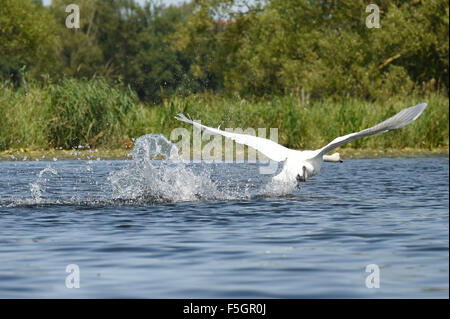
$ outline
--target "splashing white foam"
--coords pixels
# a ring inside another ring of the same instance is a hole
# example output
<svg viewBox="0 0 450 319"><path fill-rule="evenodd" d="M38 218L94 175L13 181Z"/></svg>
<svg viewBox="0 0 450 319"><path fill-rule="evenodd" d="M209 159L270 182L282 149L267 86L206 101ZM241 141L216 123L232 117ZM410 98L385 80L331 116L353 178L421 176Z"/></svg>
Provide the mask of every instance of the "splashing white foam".
<svg viewBox="0 0 450 319"><path fill-rule="evenodd" d="M295 185L288 184L279 185L279 183L270 182L266 185L259 185L247 184L237 187L234 181L220 181L220 186L211 180L210 165L204 164L196 170L194 165L184 160L179 154L179 149L165 137L159 134L148 134L137 138L132 154L132 163L125 168L111 173L108 178L112 187L112 200L132 200L158 202L169 202L211 200L232 200L249 199L254 196L281 196L292 193Z"/></svg>
<svg viewBox="0 0 450 319"><path fill-rule="evenodd" d="M179 154L177 146L172 143L162 135L156 134L148 134L137 138L132 154L132 159L131 164L124 169L111 173L108 178L111 183L113 194L113 199L134 199L160 202L171 201L193 201L203 199L218 199L226 197L223 193L219 192L215 183L211 181L210 175L208 170L194 171L194 167L189 166L189 163L185 162Z"/></svg>
<svg viewBox="0 0 450 319"><path fill-rule="evenodd" d="M45 178L44 179L44 174L48 172L53 174L54 175L58 175L58 172L54 169L49 166L46 168L42 169L39 173L35 182L31 183L30 184L30 191L32 195L33 199L35 203L40 203L42 200L42 192L45 191L45 183L49 180Z"/></svg>
<svg viewBox="0 0 450 319"><path fill-rule="evenodd" d="M94 195L82 192L92 190L88 187L81 190L74 185L73 192L66 193L68 186L53 188L51 192L47 191L47 187L53 187L62 183L51 183L56 175L62 182L65 177L49 165L38 173L35 181L28 184L31 198L17 198L2 200L0 197L0 206L13 207L23 205L120 205L160 202L204 201L217 200L245 200L263 197L283 197L287 195L291 195L295 185L272 182L270 175L254 175L252 169L257 174L259 168L253 165L243 166L221 163L216 164L200 163L193 163L183 160L176 145L172 143L162 135L156 134L148 134L138 138L131 154L132 160L121 169L109 173L108 184L100 184L101 191L93 189ZM90 160L86 162L86 170L81 171L92 175L95 169L94 161ZM82 184L87 181L83 174L69 181ZM90 181L91 185L98 185L99 180Z"/></svg>

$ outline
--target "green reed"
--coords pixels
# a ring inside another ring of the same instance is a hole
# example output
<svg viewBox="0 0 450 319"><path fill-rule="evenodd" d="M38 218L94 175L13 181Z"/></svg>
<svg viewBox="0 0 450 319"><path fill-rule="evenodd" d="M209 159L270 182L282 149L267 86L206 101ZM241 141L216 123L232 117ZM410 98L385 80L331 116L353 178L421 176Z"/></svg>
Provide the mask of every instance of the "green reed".
<svg viewBox="0 0 450 319"><path fill-rule="evenodd" d="M381 102L370 102L356 99L311 101L310 105L302 104L296 96L273 97L252 100L209 94L199 94L186 97L173 96L156 105L147 105L139 102L133 90L109 84L102 79L86 80L65 79L59 82L45 85L29 84L19 89L13 88L7 84L0 85L0 150L25 148L32 149L47 149L55 147L72 148L79 145L95 147L120 148L145 133L162 133L169 138L171 130L177 127L190 127L173 119L176 114L182 112L207 125L224 128L278 128L279 142L288 147L299 149L314 149L324 145L336 137L363 129L378 123L406 107L426 101L430 105L418 120L404 128L376 136L356 141L344 147L374 149L403 148L407 147L424 149L449 148L449 98L441 95L430 95L426 97L393 97Z"/></svg>

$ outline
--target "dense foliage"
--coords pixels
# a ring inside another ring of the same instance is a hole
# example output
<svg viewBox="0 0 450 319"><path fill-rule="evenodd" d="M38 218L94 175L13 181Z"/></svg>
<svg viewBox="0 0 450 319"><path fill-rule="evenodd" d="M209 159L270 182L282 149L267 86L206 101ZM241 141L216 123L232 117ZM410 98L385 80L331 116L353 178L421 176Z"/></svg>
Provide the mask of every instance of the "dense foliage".
<svg viewBox="0 0 450 319"><path fill-rule="evenodd" d="M203 90L221 91L242 96L293 95L304 98L355 97L381 100L387 96L438 91L448 93L449 17L448 1L443 0L376 1L380 9L380 28L367 28L365 22L368 15L365 2L361 0L319 1L296 0L242 1L199 0L179 6L166 7L150 0L144 7L131 0L80 0L81 29L65 28L66 6L74 1L54 0L49 8L28 0L3 0L0 9L0 77L20 83L18 77L29 70L28 76L38 80L49 76L55 80L66 76L89 79L98 76L121 81L133 88L141 99L156 102L174 93L186 95Z"/></svg>
<svg viewBox="0 0 450 319"><path fill-rule="evenodd" d="M187 114L207 125L224 128L278 128L278 141L288 147L299 149L312 149L321 147L336 137L374 125L404 108L424 101L422 97L397 97L383 103L366 101L358 99L311 101L310 105L302 106L298 104L298 99L293 96L289 96L250 100L213 94L197 94L187 97L173 96L152 107L137 101L136 95L130 89L122 91L110 86L103 79L85 80L65 79L57 84L50 84L43 88L33 84L25 88L0 87L0 112L2 116L0 128L0 150L19 148L38 149L55 147L67 149L80 146L87 147L130 147L132 139L148 133L162 133L169 138L173 129L182 126L173 116L180 112ZM404 128L374 137L356 141L345 146L382 150L388 148L400 149L410 147L425 149L448 148L449 140L449 100L445 97L433 94L427 97L429 106L418 121ZM190 131L191 126L185 125Z"/></svg>
<svg viewBox="0 0 450 319"><path fill-rule="evenodd" d="M179 111L189 111L193 116L232 127L277 127L280 131L280 142L290 147L301 148L314 147L307 142L311 134L319 138L311 139L320 144L337 135L363 128L403 107L426 100L430 105L416 132L406 128L394 138L377 138L374 142L358 141L354 146L382 146L448 147L448 130L449 6L446 0L376 0L380 10L380 28L367 28L366 2L359 0L196 0L177 6L164 6L162 2L148 1L143 7L134 0L78 0L81 21L79 29L68 29L65 24L68 13L66 8L73 0L53 0L51 6L43 6L41 0L0 0L0 149L20 147L73 147L80 144L117 146L134 137L147 132L164 132L180 124L173 121L173 115ZM301 120L307 116L312 126ZM331 122L340 124L326 127Z"/></svg>

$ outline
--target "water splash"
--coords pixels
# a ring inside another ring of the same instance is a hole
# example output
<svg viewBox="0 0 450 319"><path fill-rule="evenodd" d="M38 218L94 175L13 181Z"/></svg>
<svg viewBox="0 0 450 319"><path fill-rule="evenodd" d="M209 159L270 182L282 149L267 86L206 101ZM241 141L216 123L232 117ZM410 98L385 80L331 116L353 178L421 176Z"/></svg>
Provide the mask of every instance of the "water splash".
<svg viewBox="0 0 450 319"><path fill-rule="evenodd" d="M44 174L48 172L54 175L58 175L58 172L54 169L49 166L48 167L41 170L37 176L37 180L35 182L31 183L30 184L30 191L32 195L33 199L35 203L41 203L42 201L42 192L45 191L45 184L48 180L48 179L44 177Z"/></svg>
<svg viewBox="0 0 450 319"><path fill-rule="evenodd" d="M263 197L283 197L287 195L291 195L294 190L299 188L297 188L297 183L288 182L284 182L278 181L271 179L266 185L262 186L259 192L258 196Z"/></svg>
<svg viewBox="0 0 450 319"><path fill-rule="evenodd" d="M185 161L179 153L178 147L161 134L149 134L140 137L136 140L134 149L131 153L131 160L109 172L106 182L103 174L99 175L96 170L112 164L104 161L82 161L73 168L68 168L64 165L57 171L49 165L40 170L35 181L29 183L27 195L31 193L31 197L19 197L13 192L0 197L0 207L14 207L24 205L81 205L85 206L108 205L138 205L150 203L195 201L234 200L246 200L258 198L291 196L295 186L271 182L271 175L260 175L258 164L250 164L238 165L231 163L194 163ZM56 181L54 176L58 176L60 180Z"/></svg>
<svg viewBox="0 0 450 319"><path fill-rule="evenodd" d="M161 134L148 134L137 138L132 154L132 160L129 166L116 172L112 172L108 178L111 184L113 200L123 200L161 202L195 201L204 200L243 200L255 197L275 197L291 195L296 185L275 183L269 178L269 183L261 183L260 179L253 184L250 180L244 183L228 178L213 181L211 177L212 166L204 163L197 165L187 162L180 156L178 147Z"/></svg>
<svg viewBox="0 0 450 319"><path fill-rule="evenodd" d="M159 134L148 134L137 138L132 154L132 159L131 164L127 167L118 171L110 173L109 180L112 187L112 199L139 200L156 202L179 201L189 201L219 199L228 199L230 195L218 190L216 183L211 180L210 171L204 168L200 171L196 171L194 166L184 160L179 154L179 149L165 137Z"/></svg>

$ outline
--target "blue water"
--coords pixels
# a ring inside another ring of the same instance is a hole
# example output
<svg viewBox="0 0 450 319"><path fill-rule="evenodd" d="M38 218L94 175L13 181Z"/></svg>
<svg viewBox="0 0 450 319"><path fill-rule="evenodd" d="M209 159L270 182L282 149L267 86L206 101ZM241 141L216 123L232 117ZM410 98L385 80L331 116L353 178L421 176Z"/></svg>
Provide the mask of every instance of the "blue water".
<svg viewBox="0 0 450 319"><path fill-rule="evenodd" d="M302 188L280 196L263 190L270 176L259 175L257 164L197 164L180 169L192 169L189 174L208 173L192 183L192 177L174 181L181 185L170 187L172 180L168 179L164 185L151 182L154 175L144 177L143 172L130 166L130 161L24 161L0 162L0 298L76 298L80 297L197 298L280 298L435 298L449 298L449 158L397 158L386 159L346 160L342 163L324 163L321 174L303 183ZM79 268L80 288L66 288L66 266L75 263ZM379 288L366 288L366 267L369 263L379 266ZM154 161L154 172L173 172L178 176L177 168ZM116 176L115 182L127 184L128 190L114 188L111 176ZM188 190L198 187L191 195Z"/></svg>

